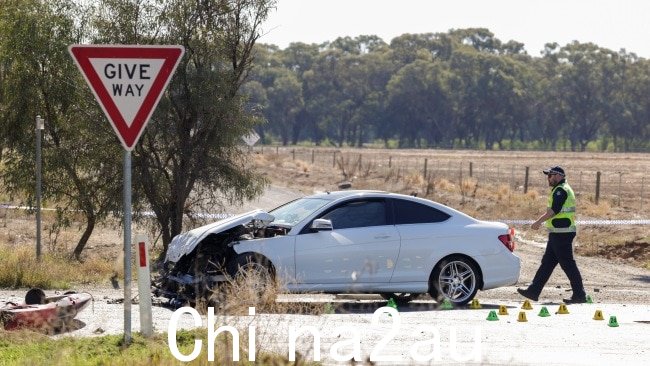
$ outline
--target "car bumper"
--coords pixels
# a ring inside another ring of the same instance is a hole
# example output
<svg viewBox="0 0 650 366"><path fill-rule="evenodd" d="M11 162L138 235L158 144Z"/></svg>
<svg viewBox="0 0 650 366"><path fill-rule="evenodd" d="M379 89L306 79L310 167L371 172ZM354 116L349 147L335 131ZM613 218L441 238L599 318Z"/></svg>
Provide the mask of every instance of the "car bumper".
<svg viewBox="0 0 650 366"><path fill-rule="evenodd" d="M504 253L482 257L485 265L481 265L482 268L489 269L483 271L483 285L482 290L486 290L503 286L513 285L518 282L521 268L521 259L513 253L508 252Z"/></svg>

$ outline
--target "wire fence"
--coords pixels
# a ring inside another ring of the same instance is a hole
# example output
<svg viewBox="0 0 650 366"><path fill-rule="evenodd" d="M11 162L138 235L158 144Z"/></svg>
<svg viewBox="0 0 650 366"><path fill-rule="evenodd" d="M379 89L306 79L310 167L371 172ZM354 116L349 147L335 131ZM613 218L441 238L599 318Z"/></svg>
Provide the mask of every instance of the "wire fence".
<svg viewBox="0 0 650 366"><path fill-rule="evenodd" d="M536 190L543 195L548 190L547 181L541 170L550 166L559 165L563 166L567 173L567 179L578 196L588 199L597 204L602 202L631 209L641 216L648 216L645 211L650 207L650 154L541 152L497 151L419 150L309 148L301 147L259 146L254 148L255 153L266 154L276 154L285 158L304 161L313 165L338 169L342 161L357 164L362 170L370 170L382 175L396 174L400 176L419 174L425 177L443 178L458 183L469 177L482 186L507 185L514 191L521 192Z"/></svg>

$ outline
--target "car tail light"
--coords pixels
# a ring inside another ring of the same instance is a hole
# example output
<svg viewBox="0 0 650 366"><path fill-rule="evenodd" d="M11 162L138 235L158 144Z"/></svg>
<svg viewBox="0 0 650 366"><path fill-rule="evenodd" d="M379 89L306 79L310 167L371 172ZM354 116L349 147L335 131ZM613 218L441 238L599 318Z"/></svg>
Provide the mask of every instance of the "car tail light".
<svg viewBox="0 0 650 366"><path fill-rule="evenodd" d="M515 243L514 238L515 232L513 227L508 230L508 234L506 234L498 236L498 239L507 247L509 251L513 252L515 249Z"/></svg>

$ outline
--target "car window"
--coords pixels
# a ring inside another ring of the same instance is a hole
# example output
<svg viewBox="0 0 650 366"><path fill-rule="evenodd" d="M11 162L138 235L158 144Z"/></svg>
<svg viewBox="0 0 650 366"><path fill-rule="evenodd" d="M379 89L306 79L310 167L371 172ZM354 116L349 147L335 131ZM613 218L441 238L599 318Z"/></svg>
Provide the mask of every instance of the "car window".
<svg viewBox="0 0 650 366"><path fill-rule="evenodd" d="M272 223L289 225L293 226L301 221L331 201L313 198L301 198L283 205L268 212L276 218Z"/></svg>
<svg viewBox="0 0 650 366"><path fill-rule="evenodd" d="M450 215L432 207L408 200L395 199L393 201L395 216L395 221L396 225L406 224L427 223L433 223L445 221L450 217Z"/></svg>
<svg viewBox="0 0 650 366"><path fill-rule="evenodd" d="M386 213L385 202L383 201L358 201L346 203L330 211L320 218L331 220L334 229L340 229L364 227L386 225Z"/></svg>

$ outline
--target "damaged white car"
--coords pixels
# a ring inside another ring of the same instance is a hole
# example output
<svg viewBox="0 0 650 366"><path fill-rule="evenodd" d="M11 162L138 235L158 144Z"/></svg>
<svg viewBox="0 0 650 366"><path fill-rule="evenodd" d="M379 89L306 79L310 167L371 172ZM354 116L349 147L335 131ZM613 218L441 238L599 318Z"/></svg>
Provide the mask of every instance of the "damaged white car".
<svg viewBox="0 0 650 366"><path fill-rule="evenodd" d="M269 212L258 210L225 219L176 236L169 245L161 277L155 283L154 293L177 302L191 302L212 292L221 283L236 275L244 267L252 265L263 270L288 292L361 293L376 293L404 304L426 292L438 300L443 296L458 305L467 304L479 291L517 283L520 271L520 259L513 253L515 245L512 232L506 224L478 220L444 205L421 198L377 191L342 191L317 194L292 201Z"/></svg>

